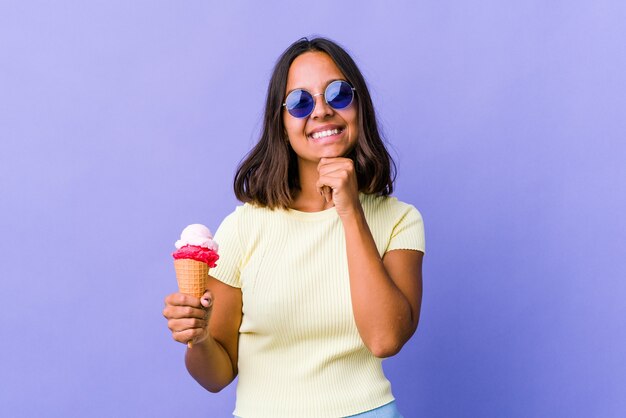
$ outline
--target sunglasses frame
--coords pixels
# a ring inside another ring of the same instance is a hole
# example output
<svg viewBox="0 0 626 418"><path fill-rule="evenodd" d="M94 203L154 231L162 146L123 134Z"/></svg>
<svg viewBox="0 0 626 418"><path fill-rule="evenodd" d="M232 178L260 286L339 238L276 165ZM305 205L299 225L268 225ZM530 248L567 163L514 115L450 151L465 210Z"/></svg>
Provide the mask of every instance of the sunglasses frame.
<svg viewBox="0 0 626 418"><path fill-rule="evenodd" d="M345 80L338 79L330 82L325 88L323 93L312 94L308 90L301 88L295 89L289 92L286 97L285 101L282 105L292 117L299 119L303 119L310 116L313 112L317 104L314 97L320 96L324 96L324 100L326 104L335 110L341 110L346 108L351 105L354 100L355 95L354 93L356 90L352 85ZM313 106L310 112L304 116L299 117L292 114L287 107L287 99L292 93L299 91L308 93L313 99ZM335 108L328 102L326 98L326 94L330 86L337 82L346 84L350 87L352 92L352 96L350 102L345 106L341 108Z"/></svg>

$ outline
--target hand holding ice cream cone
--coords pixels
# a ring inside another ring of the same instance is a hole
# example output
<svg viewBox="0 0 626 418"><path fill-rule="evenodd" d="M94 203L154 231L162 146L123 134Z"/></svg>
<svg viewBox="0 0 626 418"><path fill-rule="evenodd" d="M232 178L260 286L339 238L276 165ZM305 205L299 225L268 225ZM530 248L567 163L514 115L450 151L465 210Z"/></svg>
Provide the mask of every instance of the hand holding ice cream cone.
<svg viewBox="0 0 626 418"><path fill-rule="evenodd" d="M208 326L212 310L213 295L208 290L199 298L179 292L168 295L165 299L165 307L163 311L163 315L167 320L168 327L172 333L173 339L180 343L187 344L191 341L198 343L205 340L209 335L209 331Z"/></svg>
<svg viewBox="0 0 626 418"><path fill-rule="evenodd" d="M199 224L193 224L186 227L181 233L181 237L175 244L177 249L173 254L177 280L179 288L179 292L199 298L206 292L206 287L209 269L216 266L215 262L219 259L218 250L218 246L213 239L211 232L206 226ZM193 347L191 339L187 344L189 348Z"/></svg>

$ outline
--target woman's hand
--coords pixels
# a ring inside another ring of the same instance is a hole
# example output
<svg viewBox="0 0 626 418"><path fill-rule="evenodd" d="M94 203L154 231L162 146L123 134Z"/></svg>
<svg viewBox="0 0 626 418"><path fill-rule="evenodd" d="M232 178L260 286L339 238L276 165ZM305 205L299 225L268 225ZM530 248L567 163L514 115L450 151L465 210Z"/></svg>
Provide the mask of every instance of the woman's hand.
<svg viewBox="0 0 626 418"><path fill-rule="evenodd" d="M172 333L172 337L178 342L186 344L190 341L197 344L205 340L209 336L208 325L212 309L212 302L213 298L211 292L207 290L201 298L199 298L181 293L175 293L168 295L165 299L165 307L163 310L163 316L168 320L167 324Z"/></svg>
<svg viewBox="0 0 626 418"><path fill-rule="evenodd" d="M318 167L319 177L316 186L327 202L332 201L340 217L352 214L361 209L360 205L358 189L358 183L353 161L348 158L338 157L336 158L321 158Z"/></svg>

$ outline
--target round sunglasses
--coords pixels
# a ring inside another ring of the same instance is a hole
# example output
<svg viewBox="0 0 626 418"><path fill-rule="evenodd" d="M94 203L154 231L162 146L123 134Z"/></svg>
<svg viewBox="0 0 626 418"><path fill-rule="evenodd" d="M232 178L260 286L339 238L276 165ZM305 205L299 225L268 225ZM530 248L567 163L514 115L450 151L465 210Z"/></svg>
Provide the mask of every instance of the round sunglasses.
<svg viewBox="0 0 626 418"><path fill-rule="evenodd" d="M341 80L335 80L328 85L323 93L319 93L314 95L303 89L295 89L288 94L283 105L292 116L296 118L306 118L312 113L315 107L315 97L323 95L327 104L336 110L340 110L349 106L353 101L355 89L348 82Z"/></svg>

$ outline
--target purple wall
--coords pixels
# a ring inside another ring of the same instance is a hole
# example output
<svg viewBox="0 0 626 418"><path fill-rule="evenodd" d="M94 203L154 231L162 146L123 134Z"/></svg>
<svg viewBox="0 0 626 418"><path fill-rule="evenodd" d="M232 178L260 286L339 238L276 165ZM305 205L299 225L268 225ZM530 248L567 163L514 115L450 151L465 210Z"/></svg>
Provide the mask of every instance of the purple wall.
<svg viewBox="0 0 626 418"><path fill-rule="evenodd" d="M418 332L398 356L384 362L404 417L617 417L626 414L626 60L626 7L622 1L487 2L439 1L365 6L360 2L322 2L269 6L268 2L220 3L139 1L57 2L6 1L0 4L0 248L2 271L0 415L13 417L66 416L228 417L234 406L233 386L216 396L204 391L186 374L182 360L185 347L172 341L161 313L164 296L177 289L170 254L181 228L199 221L215 229L236 204L231 188L233 169L257 137L268 76L279 53L298 37L316 33L335 38L351 51L367 77L384 127L400 166L396 196L417 206L424 216L427 236L422 317Z"/></svg>

